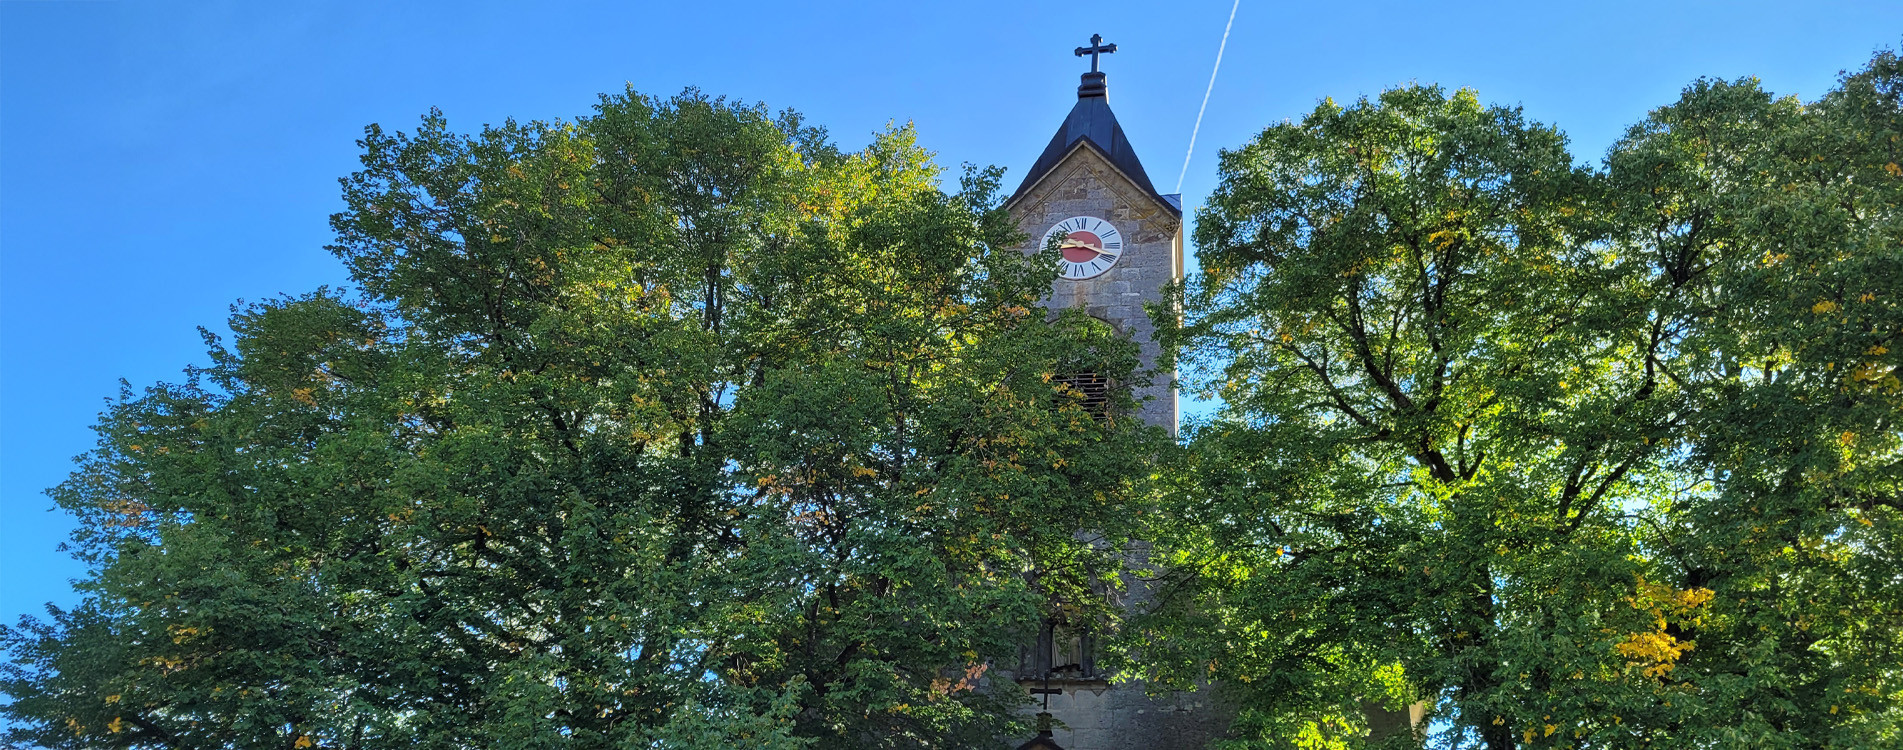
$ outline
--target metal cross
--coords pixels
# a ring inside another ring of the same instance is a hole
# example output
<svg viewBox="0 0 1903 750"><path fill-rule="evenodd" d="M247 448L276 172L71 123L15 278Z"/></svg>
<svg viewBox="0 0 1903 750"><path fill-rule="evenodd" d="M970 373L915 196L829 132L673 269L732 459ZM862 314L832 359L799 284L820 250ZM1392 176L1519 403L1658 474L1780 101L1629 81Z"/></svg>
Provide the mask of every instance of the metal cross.
<svg viewBox="0 0 1903 750"><path fill-rule="evenodd" d="M1088 54L1091 58L1091 73L1098 73L1099 55L1106 53L1113 53L1117 51L1117 47L1114 43L1106 45L1102 44L1102 38L1100 34L1095 34L1091 37L1092 47L1077 47L1074 52L1075 56L1082 57Z"/></svg>

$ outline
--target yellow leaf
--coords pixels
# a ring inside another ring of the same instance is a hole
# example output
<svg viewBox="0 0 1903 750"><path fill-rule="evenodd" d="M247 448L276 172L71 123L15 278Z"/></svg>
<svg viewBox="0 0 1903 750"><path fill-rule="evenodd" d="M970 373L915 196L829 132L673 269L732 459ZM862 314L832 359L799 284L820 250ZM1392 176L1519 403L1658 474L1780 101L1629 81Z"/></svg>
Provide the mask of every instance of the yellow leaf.
<svg viewBox="0 0 1903 750"><path fill-rule="evenodd" d="M1835 302L1830 300L1824 300L1815 304L1812 309L1814 314L1825 314L1837 310L1839 305Z"/></svg>
<svg viewBox="0 0 1903 750"><path fill-rule="evenodd" d="M300 735L294 745L297 748L306 748L314 746L314 742L308 735Z"/></svg>
<svg viewBox="0 0 1903 750"><path fill-rule="evenodd" d="M1556 725L1548 724L1544 726L1544 736L1551 736L1558 728Z"/></svg>

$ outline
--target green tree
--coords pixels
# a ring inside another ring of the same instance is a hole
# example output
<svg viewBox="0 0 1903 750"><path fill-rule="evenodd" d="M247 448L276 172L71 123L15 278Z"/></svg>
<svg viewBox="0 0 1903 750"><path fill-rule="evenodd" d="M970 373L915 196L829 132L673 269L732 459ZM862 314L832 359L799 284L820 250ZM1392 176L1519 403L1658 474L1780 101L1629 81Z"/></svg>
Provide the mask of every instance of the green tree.
<svg viewBox="0 0 1903 750"><path fill-rule="evenodd" d="M862 151L844 154L799 119L688 92L674 99L613 95L575 123L510 123L461 136L434 113L411 135L366 130L362 170L345 179L335 250L364 294L357 302L329 290L235 309L230 346L209 337L212 360L183 383L127 393L101 418L99 446L53 495L82 522L74 548L94 565L80 608L4 630L10 741L51 747L264 748L948 747L987 744L1014 730L1021 690L985 677L991 663L1013 661L1050 603L1075 598L1116 559L1072 530L1124 534L1139 459L1158 436L1132 420L1100 420L1050 377L1085 360L1098 371L1127 375L1136 367L1131 347L1070 316L1049 320L1033 306L1056 273L1049 255L1026 257L995 199L997 170L975 170L951 193L909 129L889 129Z"/></svg>
<svg viewBox="0 0 1903 750"><path fill-rule="evenodd" d="M1903 69L1887 51L1814 103L1774 98L1753 81L1701 82L1633 128L1608 159L1623 247L1647 260L1662 287L1680 291L1658 317L1680 320L1670 375L1686 384L1688 421L1673 471L1682 479L1649 544L1659 580L1714 592L1705 616L1666 633L1688 649L1659 691L1671 710L1657 711L1650 723L1675 727L1680 744L1770 747L1879 747L1903 742L1903 565L1897 542L1903 527L1903 390L1898 387L1898 340L1903 336L1903 143Z"/></svg>
<svg viewBox="0 0 1903 750"><path fill-rule="evenodd" d="M1222 157L1222 183L1200 217L1196 238L1205 273L1186 290L1187 322L1172 336L1197 384L1224 404L1218 415L1189 431L1155 536L1169 553L1166 603L1127 647L1152 677L1182 683L1207 676L1229 684L1240 706L1240 744L1359 745L1365 705L1426 701L1448 728L1449 746L1882 746L1895 740L1899 721L1896 390L1898 275L1896 58L1885 54L1816 105L1772 99L1751 83L1701 83L1633 129L1598 171L1577 167L1558 131L1460 92L1412 86L1343 108L1330 102Z"/></svg>

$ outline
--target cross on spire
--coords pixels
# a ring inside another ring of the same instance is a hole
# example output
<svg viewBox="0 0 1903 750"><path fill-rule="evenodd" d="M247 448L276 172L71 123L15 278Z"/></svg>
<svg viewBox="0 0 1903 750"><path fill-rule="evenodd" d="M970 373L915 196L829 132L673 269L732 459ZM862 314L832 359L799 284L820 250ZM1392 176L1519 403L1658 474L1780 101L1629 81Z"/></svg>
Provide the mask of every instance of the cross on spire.
<svg viewBox="0 0 1903 750"><path fill-rule="evenodd" d="M1093 34L1090 47L1079 47L1075 49L1074 54L1079 57L1089 55L1091 59L1091 73L1099 73L1099 58L1101 54L1117 52L1117 45L1113 43L1106 45L1102 44L1102 38L1100 34Z"/></svg>

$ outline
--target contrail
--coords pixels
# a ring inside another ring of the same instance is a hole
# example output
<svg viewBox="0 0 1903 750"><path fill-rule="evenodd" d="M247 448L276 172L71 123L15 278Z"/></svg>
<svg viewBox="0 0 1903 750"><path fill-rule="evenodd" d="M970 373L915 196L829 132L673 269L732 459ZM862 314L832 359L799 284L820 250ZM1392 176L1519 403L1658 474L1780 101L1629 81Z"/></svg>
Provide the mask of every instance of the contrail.
<svg viewBox="0 0 1903 750"><path fill-rule="evenodd" d="M1208 86L1194 125L1183 165L1175 191L1179 195L1193 152L1195 140L1200 128L1200 122L1203 117L1220 65L1223 53L1226 48L1226 44L1240 0L1235 0L1224 31Z"/></svg>

